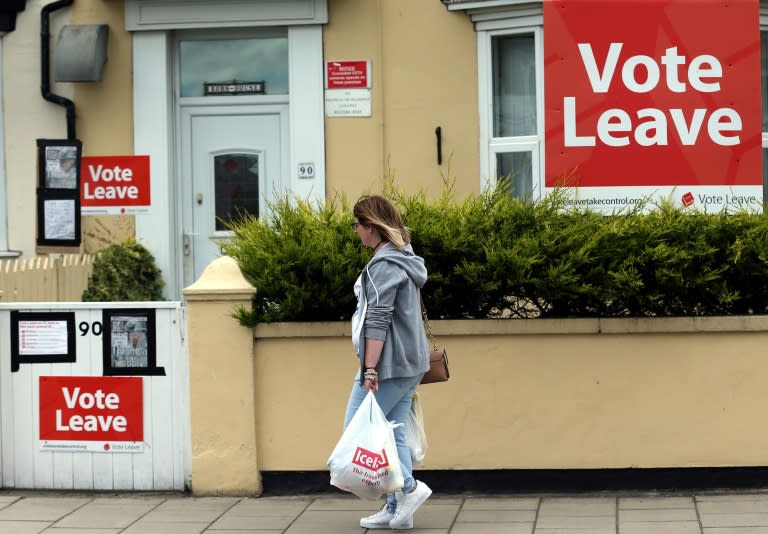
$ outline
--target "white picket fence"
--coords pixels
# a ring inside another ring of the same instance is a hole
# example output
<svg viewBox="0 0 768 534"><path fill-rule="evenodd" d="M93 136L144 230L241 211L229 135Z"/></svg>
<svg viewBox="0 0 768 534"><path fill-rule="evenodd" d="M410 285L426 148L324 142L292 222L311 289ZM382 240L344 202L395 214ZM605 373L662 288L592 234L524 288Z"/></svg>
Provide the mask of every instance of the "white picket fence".
<svg viewBox="0 0 768 534"><path fill-rule="evenodd" d="M184 344L186 323L183 306L178 302L124 303L66 303L22 303L0 304L0 478L3 488L71 490L182 491L188 483L191 470L191 443L189 423L188 372L187 350ZM102 328L93 328L102 321L103 309L118 310L123 308L138 309L151 308L155 309L156 339L156 366L165 368L165 376L143 376L143 451L130 453L42 450L40 438L40 377L101 377L103 373L103 357ZM22 363L17 372L12 372L11 312L15 310L21 312L74 312L76 329L76 361L72 363Z"/></svg>
<svg viewBox="0 0 768 534"><path fill-rule="evenodd" d="M0 260L0 302L76 302L81 300L82 294L87 287L89 277L93 270L94 254L46 256Z"/></svg>

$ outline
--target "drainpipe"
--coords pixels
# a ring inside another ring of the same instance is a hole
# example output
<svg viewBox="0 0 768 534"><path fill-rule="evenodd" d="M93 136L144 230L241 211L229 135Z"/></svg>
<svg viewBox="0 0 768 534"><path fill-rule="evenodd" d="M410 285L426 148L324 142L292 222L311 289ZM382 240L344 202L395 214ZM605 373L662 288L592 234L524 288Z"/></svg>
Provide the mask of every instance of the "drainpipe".
<svg viewBox="0 0 768 534"><path fill-rule="evenodd" d="M44 6L41 11L41 92L44 99L53 103L66 107L67 139L72 140L76 139L75 116L75 107L74 102L64 97L55 94L50 91L50 13L73 4L75 0L60 0Z"/></svg>

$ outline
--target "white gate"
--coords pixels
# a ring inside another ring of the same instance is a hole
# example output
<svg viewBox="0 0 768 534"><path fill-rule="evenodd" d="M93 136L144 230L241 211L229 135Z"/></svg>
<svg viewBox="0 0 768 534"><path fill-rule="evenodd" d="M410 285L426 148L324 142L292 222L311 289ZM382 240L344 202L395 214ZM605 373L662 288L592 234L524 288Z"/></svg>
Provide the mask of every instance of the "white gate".
<svg viewBox="0 0 768 534"><path fill-rule="evenodd" d="M147 491L184 490L191 472L191 442L189 426L188 371L184 309L179 302L137 302L133 303L0 303L0 478L4 488ZM120 437L130 434L135 436L127 440Z"/></svg>

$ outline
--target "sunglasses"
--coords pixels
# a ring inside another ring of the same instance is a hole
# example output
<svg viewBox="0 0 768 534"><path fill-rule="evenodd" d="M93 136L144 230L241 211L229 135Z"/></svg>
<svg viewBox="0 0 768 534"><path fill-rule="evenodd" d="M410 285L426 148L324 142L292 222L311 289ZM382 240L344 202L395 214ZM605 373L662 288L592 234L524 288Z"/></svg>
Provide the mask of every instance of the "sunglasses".
<svg viewBox="0 0 768 534"><path fill-rule="evenodd" d="M350 222L350 226L353 230L357 230L357 228L363 223L357 222L352 222L351 224Z"/></svg>

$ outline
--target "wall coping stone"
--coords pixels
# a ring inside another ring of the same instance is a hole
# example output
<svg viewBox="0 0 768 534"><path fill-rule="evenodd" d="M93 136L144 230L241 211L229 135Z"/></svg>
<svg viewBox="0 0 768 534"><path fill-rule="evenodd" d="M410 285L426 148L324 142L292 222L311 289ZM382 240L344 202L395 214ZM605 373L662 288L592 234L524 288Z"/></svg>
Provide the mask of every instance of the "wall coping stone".
<svg viewBox="0 0 768 534"><path fill-rule="evenodd" d="M768 331L768 315L746 316L627 318L529 319L429 320L435 336L512 335L637 334L708 333L739 333ZM258 324L254 329L255 339L284 338L306 338L351 337L351 327L348 321L333 321L331 322L283 322Z"/></svg>

